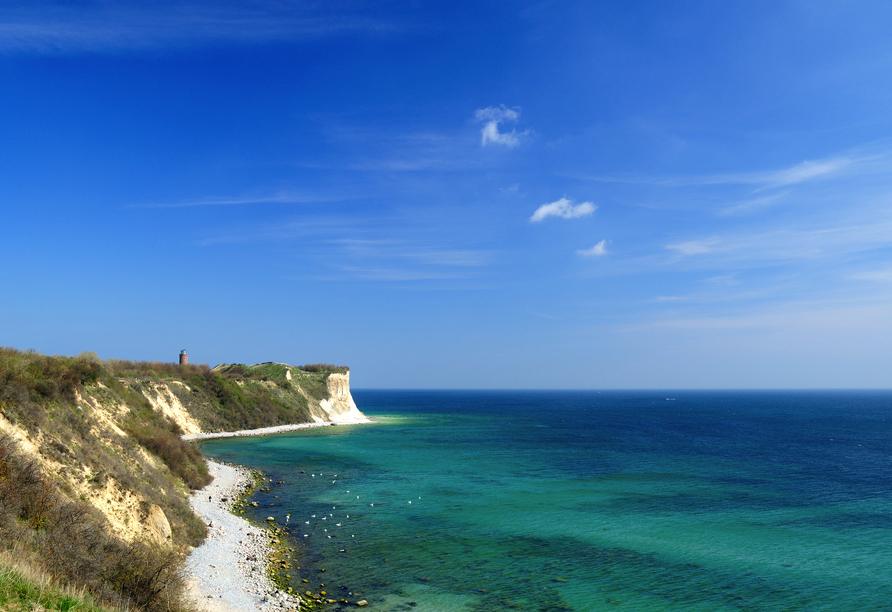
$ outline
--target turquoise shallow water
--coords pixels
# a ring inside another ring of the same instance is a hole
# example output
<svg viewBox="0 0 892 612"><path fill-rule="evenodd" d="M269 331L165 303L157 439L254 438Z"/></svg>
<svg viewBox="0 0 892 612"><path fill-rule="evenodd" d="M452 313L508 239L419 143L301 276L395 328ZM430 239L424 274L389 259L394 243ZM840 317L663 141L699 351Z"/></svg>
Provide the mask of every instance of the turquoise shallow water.
<svg viewBox="0 0 892 612"><path fill-rule="evenodd" d="M263 470L278 484L255 496L257 520L271 516L290 527L298 550L291 581L301 590L324 588L333 598L367 599L375 610L473 611L496 610L657 611L892 610L892 393L590 392L365 392L353 393L361 409L378 422L371 425L341 426L266 437L206 441L201 446L209 456Z"/></svg>

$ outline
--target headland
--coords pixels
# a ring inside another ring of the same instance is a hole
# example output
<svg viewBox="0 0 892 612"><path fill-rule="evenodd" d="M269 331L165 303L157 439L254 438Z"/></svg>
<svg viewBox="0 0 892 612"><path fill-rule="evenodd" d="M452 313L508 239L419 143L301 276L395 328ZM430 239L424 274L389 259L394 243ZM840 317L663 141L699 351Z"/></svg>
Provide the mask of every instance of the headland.
<svg viewBox="0 0 892 612"><path fill-rule="evenodd" d="M196 365L181 358L181 363L104 360L89 352L70 358L0 347L0 542L16 543L15 561L22 570L42 572L48 579L88 594L99 606L136 608L150 612L191 608L189 593L200 587L197 580L187 589L182 573L189 550L197 560L209 549L221 559L215 571L253 556L251 569L265 564L264 532L246 524L226 510L227 501L247 482L246 471L208 462L190 441L207 437L259 435L297 429L368 421L355 405L349 389L349 368L322 364L295 366L280 363ZM241 610L245 600L217 598L215 610L231 604ZM228 534L244 533L239 548L219 548L218 544L232 545ZM268 584L253 582L242 590L263 591L270 600ZM191 573L212 587L211 576Z"/></svg>

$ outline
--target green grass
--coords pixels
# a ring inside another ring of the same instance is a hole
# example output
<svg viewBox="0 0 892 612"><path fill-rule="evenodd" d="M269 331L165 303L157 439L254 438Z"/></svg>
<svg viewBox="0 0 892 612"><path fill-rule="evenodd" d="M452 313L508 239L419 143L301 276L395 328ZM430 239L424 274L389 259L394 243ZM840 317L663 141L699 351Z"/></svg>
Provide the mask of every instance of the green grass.
<svg viewBox="0 0 892 612"><path fill-rule="evenodd" d="M111 608L98 606L89 595L54 585L45 576L25 565L15 563L3 558L0 562L0 609L4 612L30 612L40 610L46 610L64 612L122 612Z"/></svg>

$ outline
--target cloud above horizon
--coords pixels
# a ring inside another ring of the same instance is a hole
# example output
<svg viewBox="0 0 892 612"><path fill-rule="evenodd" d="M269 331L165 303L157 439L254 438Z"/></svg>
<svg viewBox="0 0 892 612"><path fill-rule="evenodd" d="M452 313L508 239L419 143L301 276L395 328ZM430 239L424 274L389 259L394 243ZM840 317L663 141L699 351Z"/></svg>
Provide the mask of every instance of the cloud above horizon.
<svg viewBox="0 0 892 612"><path fill-rule="evenodd" d="M584 216L591 215L598 207L591 202L584 202L575 206L569 198L562 198L554 202L541 205L533 214L530 218L530 222L540 222L547 218L552 216L566 219L572 219Z"/></svg>
<svg viewBox="0 0 892 612"><path fill-rule="evenodd" d="M499 124L506 122L517 122L521 114L517 108L507 108L504 104L497 107L489 107L475 111L475 121L484 122L484 126L481 131L481 146L486 146L490 143L513 148L520 145L522 136L525 136L528 132L517 133L514 129L510 132L499 132Z"/></svg>
<svg viewBox="0 0 892 612"><path fill-rule="evenodd" d="M686 256L702 254L711 252L713 250L711 244L703 241L688 241L686 242L667 245L665 248Z"/></svg>
<svg viewBox="0 0 892 612"><path fill-rule="evenodd" d="M592 247L588 249L581 249L576 251L577 255L584 257L600 257L607 254L606 244L608 240L604 239Z"/></svg>

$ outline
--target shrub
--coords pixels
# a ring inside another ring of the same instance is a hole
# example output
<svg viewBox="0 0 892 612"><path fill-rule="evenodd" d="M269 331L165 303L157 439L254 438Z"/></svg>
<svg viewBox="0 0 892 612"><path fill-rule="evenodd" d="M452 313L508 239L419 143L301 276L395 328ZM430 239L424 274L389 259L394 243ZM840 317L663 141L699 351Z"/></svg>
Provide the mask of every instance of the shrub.
<svg viewBox="0 0 892 612"><path fill-rule="evenodd" d="M33 551L35 560L58 582L87 589L97 599L110 605L137 608L150 612L186 610L183 579L179 569L183 558L173 547L142 542L125 543L109 535L105 521L97 511L81 502L67 499L59 493L54 483L42 473L35 462L25 457L9 436L0 436L0 541L10 548L13 544Z"/></svg>
<svg viewBox="0 0 892 612"><path fill-rule="evenodd" d="M75 401L77 393L85 385L99 380L103 373L102 364L88 357L45 356L33 351L20 351L6 347L0 347L0 410L11 420L19 422L30 431L35 431L44 424L46 407L52 404L70 403Z"/></svg>
<svg viewBox="0 0 892 612"><path fill-rule="evenodd" d="M182 440L180 436L181 430L165 429L157 426L144 424L140 425L129 425L127 431L145 448L162 459L171 471L179 477L192 489L200 489L210 483L212 479L208 472L207 465L203 455L196 447Z"/></svg>
<svg viewBox="0 0 892 612"><path fill-rule="evenodd" d="M330 364L317 363L319 364L308 364L298 367L302 370L308 372L321 372L344 373L349 372L349 367L345 366L338 366Z"/></svg>

